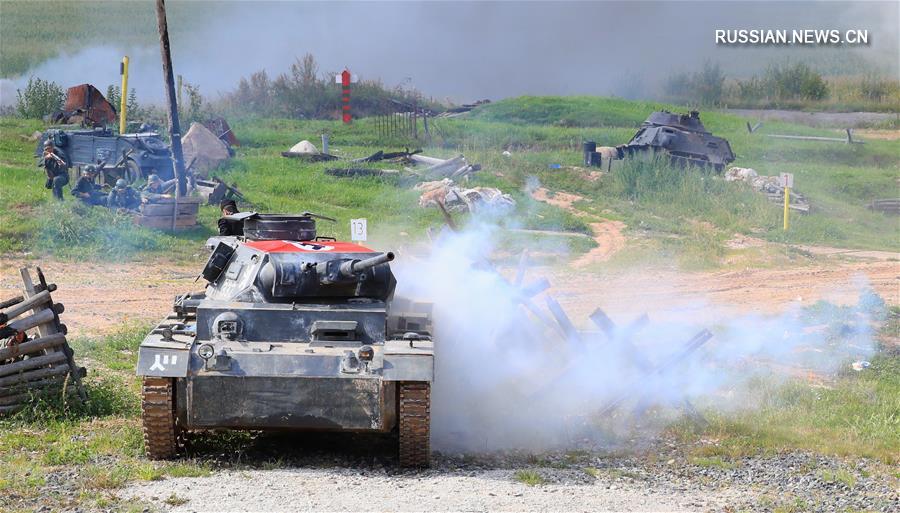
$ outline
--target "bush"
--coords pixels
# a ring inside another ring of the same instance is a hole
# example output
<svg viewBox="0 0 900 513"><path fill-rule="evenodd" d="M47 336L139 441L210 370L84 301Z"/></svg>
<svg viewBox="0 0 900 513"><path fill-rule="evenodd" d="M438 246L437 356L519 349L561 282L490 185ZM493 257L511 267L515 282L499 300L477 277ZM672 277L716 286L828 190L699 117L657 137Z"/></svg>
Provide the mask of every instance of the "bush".
<svg viewBox="0 0 900 513"><path fill-rule="evenodd" d="M65 97L65 94L60 86L54 82L34 77L30 77L27 85L24 90L17 90L17 95L16 110L20 116L25 118L40 119L46 116L54 113L62 109Z"/></svg>
<svg viewBox="0 0 900 513"><path fill-rule="evenodd" d="M824 100L828 95L828 86L822 76L803 63L798 63L793 65L771 66L767 69L765 77L770 89L779 100Z"/></svg>

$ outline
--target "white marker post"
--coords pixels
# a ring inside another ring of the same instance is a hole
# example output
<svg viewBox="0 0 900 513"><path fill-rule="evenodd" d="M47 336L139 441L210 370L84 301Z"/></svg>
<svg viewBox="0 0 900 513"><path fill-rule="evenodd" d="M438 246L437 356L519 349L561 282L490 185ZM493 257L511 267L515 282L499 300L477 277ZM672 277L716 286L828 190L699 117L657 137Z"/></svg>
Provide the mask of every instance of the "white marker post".
<svg viewBox="0 0 900 513"><path fill-rule="evenodd" d="M351 219L350 223L351 235L351 241L367 241L367 221L364 217L360 219Z"/></svg>
<svg viewBox="0 0 900 513"><path fill-rule="evenodd" d="M793 186L794 178L793 174L789 173L781 173L781 183L784 188L784 201L783 224L784 231L787 231L789 227L789 203L790 191Z"/></svg>

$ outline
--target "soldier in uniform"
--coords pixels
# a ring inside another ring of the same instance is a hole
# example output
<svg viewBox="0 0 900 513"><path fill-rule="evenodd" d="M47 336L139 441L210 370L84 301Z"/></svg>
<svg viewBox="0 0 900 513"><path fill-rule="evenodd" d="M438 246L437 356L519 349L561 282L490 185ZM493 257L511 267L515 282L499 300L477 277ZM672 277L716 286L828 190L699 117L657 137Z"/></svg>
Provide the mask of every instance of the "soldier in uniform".
<svg viewBox="0 0 900 513"><path fill-rule="evenodd" d="M136 210L140 205L141 201L140 197L136 191L127 184L125 180L120 178L116 182L114 189L109 194L107 198L107 207L114 209Z"/></svg>
<svg viewBox="0 0 900 513"><path fill-rule="evenodd" d="M164 182L155 174L151 174L148 178L146 186L141 190L141 199L142 203L154 203L166 198L171 198L174 196L167 192L172 184L174 184L174 180Z"/></svg>
<svg viewBox="0 0 900 513"><path fill-rule="evenodd" d="M101 187L94 182L96 174L96 168L92 165L88 165L83 170L81 176L74 186L71 190L72 195L79 199L84 203L91 206L104 205L106 201L106 194L102 192Z"/></svg>
<svg viewBox="0 0 900 513"><path fill-rule="evenodd" d="M46 170L47 179L44 186L48 189L52 189L55 198L62 201L63 199L62 187L69 182L68 169L68 165L61 157L51 141L48 138L44 143L43 154L38 165Z"/></svg>
<svg viewBox="0 0 900 513"><path fill-rule="evenodd" d="M219 235L226 236L243 236L243 220L231 220L224 218L227 216L238 213L236 202L233 200L224 199L220 204L223 217L219 219L217 223L219 231Z"/></svg>

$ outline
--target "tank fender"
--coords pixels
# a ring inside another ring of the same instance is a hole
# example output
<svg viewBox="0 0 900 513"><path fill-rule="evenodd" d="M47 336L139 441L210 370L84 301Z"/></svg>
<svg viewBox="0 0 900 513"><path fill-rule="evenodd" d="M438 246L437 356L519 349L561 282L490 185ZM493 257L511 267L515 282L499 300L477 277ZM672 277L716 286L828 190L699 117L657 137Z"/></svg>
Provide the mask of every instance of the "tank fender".
<svg viewBox="0 0 900 513"><path fill-rule="evenodd" d="M178 343L157 343L152 345L142 345L139 349L137 369L137 375L142 376L167 377L187 377L190 357L189 345Z"/></svg>
<svg viewBox="0 0 900 513"><path fill-rule="evenodd" d="M411 347L407 340L390 340L385 342L385 347L383 363L383 380L388 381L414 381L433 382L434 373L433 344L429 341L415 341Z"/></svg>

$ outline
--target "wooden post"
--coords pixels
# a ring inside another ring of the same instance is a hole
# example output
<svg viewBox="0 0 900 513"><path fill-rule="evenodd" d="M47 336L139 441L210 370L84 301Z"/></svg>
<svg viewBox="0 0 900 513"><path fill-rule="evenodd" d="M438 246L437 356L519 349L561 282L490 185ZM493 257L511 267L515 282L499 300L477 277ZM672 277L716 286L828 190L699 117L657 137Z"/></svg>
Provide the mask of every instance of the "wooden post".
<svg viewBox="0 0 900 513"><path fill-rule="evenodd" d="M417 122L417 116L418 112L417 105L417 98L414 98L413 107L413 135L414 139L418 139Z"/></svg>
<svg viewBox="0 0 900 513"><path fill-rule="evenodd" d="M174 174L176 179L176 197L186 196L187 190L180 130L173 71L172 66L165 8L165 0L156 0L156 9L159 37L167 104L167 108Z"/></svg>

